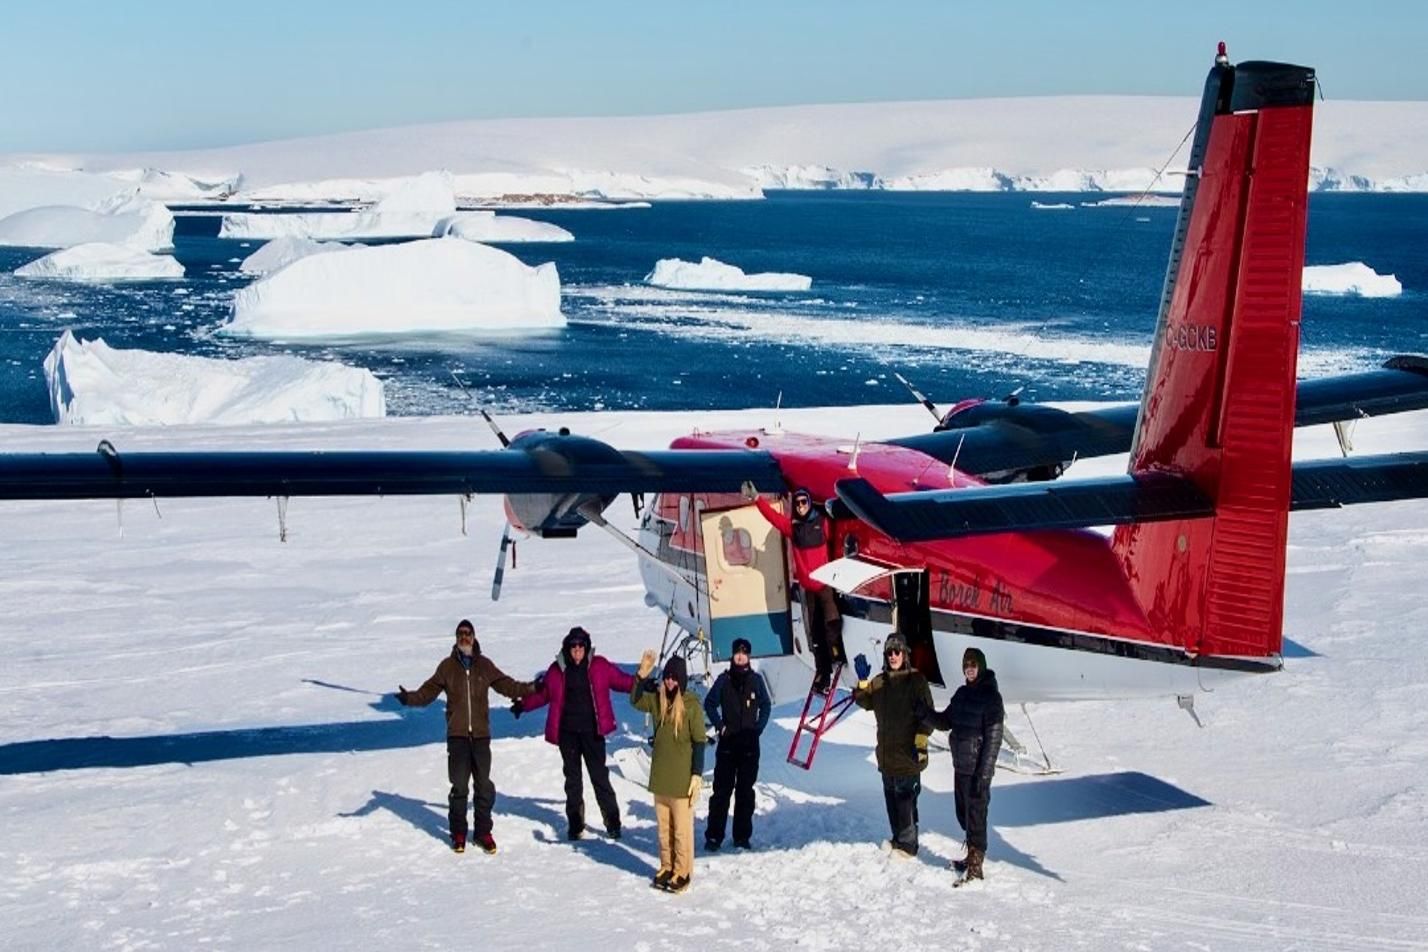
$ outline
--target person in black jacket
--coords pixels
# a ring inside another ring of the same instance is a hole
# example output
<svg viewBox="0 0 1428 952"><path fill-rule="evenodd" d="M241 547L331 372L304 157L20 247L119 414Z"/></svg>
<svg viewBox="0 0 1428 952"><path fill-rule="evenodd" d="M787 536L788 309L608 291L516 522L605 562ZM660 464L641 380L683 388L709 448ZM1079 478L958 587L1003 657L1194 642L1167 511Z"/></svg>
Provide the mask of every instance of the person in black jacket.
<svg viewBox="0 0 1428 952"><path fill-rule="evenodd" d="M723 842L731 795L734 799L733 844L747 850L751 845L755 800L754 787L758 774L760 755L760 737L770 718L771 702L763 678L750 667L751 643L747 639L737 638L732 642L731 668L719 675L704 701L705 712L717 738L713 789L706 828L705 849L716 852Z"/></svg>
<svg viewBox="0 0 1428 952"><path fill-rule="evenodd" d="M962 661L965 682L954 694L947 708L940 712L930 711L926 719L928 726L951 732L951 749L954 761L956 818L966 834L967 857L953 864L969 880L981 880L986 849L990 787L1003 737L1005 711L994 672L988 669L984 654L977 648L967 648Z"/></svg>

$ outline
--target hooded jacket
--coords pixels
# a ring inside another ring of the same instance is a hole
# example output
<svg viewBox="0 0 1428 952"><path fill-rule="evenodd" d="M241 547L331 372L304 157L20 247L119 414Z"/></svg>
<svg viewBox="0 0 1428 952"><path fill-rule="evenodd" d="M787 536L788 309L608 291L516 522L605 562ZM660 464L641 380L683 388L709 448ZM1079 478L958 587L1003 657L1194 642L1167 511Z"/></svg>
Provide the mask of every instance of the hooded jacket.
<svg viewBox="0 0 1428 952"><path fill-rule="evenodd" d="M860 707L874 711L877 723L876 757L879 771L891 777L916 777L926 765L926 735L918 714L931 708L930 689L925 677L906 662L896 671L886 670L870 680L867 687L854 692L854 700Z"/></svg>
<svg viewBox="0 0 1428 952"><path fill-rule="evenodd" d="M791 541L797 579L801 587L810 593L822 590L826 586L812 578L812 573L829 561L826 516L811 504L809 515L805 519L796 521L778 510L762 497L758 497L754 502L766 520L778 530L782 536Z"/></svg>
<svg viewBox="0 0 1428 952"><path fill-rule="evenodd" d="M415 691L407 692L407 706L426 707L441 693L446 693L447 736L490 738L488 691L492 689L511 699L524 698L534 690L533 684L517 681L501 672L494 663L481 653L478 644L474 646L469 669L462 664L459 648L453 647L451 654L440 663L432 676Z"/></svg>
<svg viewBox="0 0 1428 952"><path fill-rule="evenodd" d="M597 731L602 736L608 736L617 726L610 695L610 691L629 692L634 686L635 678L610 662L603 656L593 654L587 649L588 686L593 696ZM522 711L532 711L549 703L544 735L549 743L558 745L562 715L565 702L565 668L571 664L568 647L563 647L559 657L547 669L543 685L521 700Z"/></svg>
<svg viewBox="0 0 1428 952"><path fill-rule="evenodd" d="M1002 742L1005 713L994 670L983 670L972 684L964 684L956 690L947 708L940 712L933 712L927 720L930 726L951 732L951 749L956 773L974 775L984 782L990 782L995 770L997 756Z"/></svg>

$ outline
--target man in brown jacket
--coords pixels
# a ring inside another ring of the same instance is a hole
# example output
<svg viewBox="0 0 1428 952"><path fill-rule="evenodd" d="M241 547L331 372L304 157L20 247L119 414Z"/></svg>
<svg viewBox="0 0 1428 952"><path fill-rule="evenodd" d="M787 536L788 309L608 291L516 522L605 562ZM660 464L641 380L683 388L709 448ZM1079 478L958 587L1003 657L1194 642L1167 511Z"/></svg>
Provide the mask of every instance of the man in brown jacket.
<svg viewBox="0 0 1428 952"><path fill-rule="evenodd" d="M433 675L415 692L399 686L396 699L405 706L425 707L444 691L446 698L448 770L451 787L449 797L449 820L454 851L464 852L467 836L466 806L469 780L474 776L474 812L473 839L489 855L498 850L492 834L492 813L496 791L490 779L491 758L488 690L493 689L511 699L521 698L536 690L533 684L517 681L506 675L488 658L481 654L471 621L464 619L456 626L456 644L450 656L441 661Z"/></svg>

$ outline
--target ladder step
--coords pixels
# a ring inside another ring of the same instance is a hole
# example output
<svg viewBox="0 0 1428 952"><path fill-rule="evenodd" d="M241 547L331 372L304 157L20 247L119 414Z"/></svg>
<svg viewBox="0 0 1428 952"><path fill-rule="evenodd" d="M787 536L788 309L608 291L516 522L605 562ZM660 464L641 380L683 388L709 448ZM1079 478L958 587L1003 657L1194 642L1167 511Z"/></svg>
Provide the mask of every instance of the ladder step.
<svg viewBox="0 0 1428 952"><path fill-rule="evenodd" d="M799 724L794 733L787 757L788 762L805 770L810 769L813 759L822 736L835 725L852 708L853 700L851 692L841 698L837 697L843 667L840 663L832 670L827 693L816 692L811 685L800 715ZM798 750L805 733L811 737L806 757L799 758ZM815 697L823 701L816 711L812 711Z"/></svg>

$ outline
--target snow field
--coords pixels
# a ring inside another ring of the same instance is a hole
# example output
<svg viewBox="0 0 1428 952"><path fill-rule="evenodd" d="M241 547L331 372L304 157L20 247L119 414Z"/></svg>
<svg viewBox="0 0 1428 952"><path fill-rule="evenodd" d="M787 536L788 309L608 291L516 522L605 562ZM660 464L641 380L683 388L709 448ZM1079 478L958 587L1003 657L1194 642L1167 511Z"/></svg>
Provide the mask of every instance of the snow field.
<svg viewBox="0 0 1428 952"><path fill-rule="evenodd" d="M661 638L663 618L645 607L633 559L594 532L572 541L523 543L499 603L486 600L502 518L499 498L477 497L463 538L456 499L293 499L288 543L279 543L272 500L170 500L123 507L121 536L112 502L0 504L5 546L0 585L0 890L10 948L123 947L449 946L455 902L505 941L561 949L845 948L874 934L892 948L1414 949L1428 942L1421 886L1428 878L1428 662L1414 633L1428 624L1418 591L1428 538L1428 502L1298 514L1291 521L1286 632L1295 642L1284 672L1197 697L1202 730L1170 701L1037 706L1036 727L1064 774L1039 779L998 772L990 808L993 832L986 886L953 891L947 864L960 837L952 814L950 757L935 750L921 802L923 855L911 862L889 859L875 845L887 835L868 714L859 713L831 733L808 774L782 763L795 711L780 707L764 741L753 854L697 852L694 888L677 898L647 888L656 863L650 797L615 769L627 838L566 844L559 754L541 738L542 711L514 721L493 695L497 857L446 848L442 711L399 709L387 693L425 678L449 649L455 619L472 617L484 650L507 672L526 679L546 666L570 624L587 626L599 651L626 665ZM0 427L6 448L87 451L108 435L122 452L147 448L467 448L486 431L457 418L237 428ZM501 421L508 431L564 424L625 447L660 446L689 429L771 424L767 410L719 413L543 415ZM922 429L925 411L902 406L781 411L788 429L885 435ZM1418 448L1428 441L1428 414L1360 421L1354 437L1362 453ZM618 699L614 761L628 764L644 733L643 718ZM1334 455L1333 434L1321 427L1299 432L1299 454ZM1117 471L1124 460L1080 460L1073 476ZM607 515L629 528L629 504L619 499ZM1008 725L1029 740L1019 710Z"/></svg>

